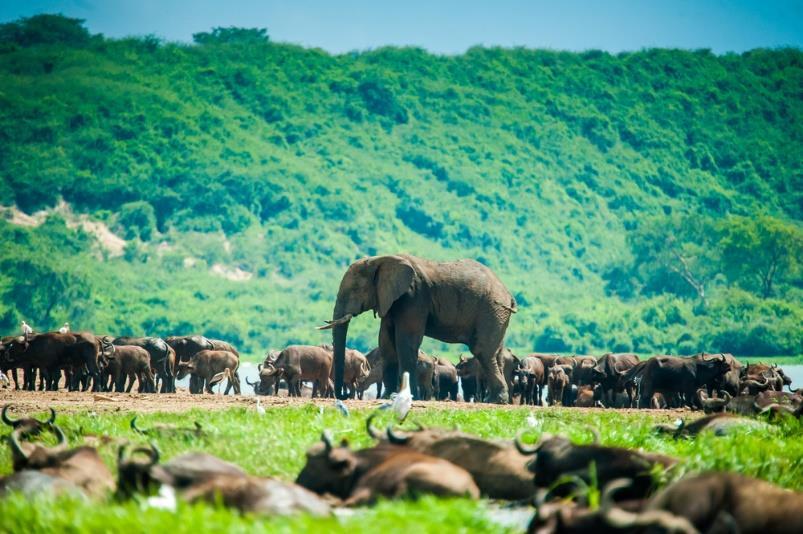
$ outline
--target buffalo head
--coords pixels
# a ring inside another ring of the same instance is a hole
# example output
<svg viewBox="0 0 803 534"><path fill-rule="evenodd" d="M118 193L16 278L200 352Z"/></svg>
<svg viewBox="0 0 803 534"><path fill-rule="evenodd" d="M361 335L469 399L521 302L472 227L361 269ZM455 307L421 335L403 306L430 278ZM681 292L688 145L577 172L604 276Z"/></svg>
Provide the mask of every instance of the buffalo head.
<svg viewBox="0 0 803 534"><path fill-rule="evenodd" d="M337 447L333 443L329 431L324 431L321 436L321 441L308 450L306 454L307 462L296 479L296 483L319 494L330 493L344 499L349 495L359 461L354 452L349 447L345 439Z"/></svg>

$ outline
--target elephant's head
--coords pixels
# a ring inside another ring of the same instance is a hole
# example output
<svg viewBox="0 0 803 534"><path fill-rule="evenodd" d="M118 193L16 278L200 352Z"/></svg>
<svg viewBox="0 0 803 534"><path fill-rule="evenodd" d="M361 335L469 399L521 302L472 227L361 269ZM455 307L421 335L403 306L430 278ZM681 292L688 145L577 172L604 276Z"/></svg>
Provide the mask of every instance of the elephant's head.
<svg viewBox="0 0 803 534"><path fill-rule="evenodd" d="M342 397L344 367L345 363L345 348L349 321L354 317L369 310L383 318L387 315L395 302L405 294L411 294L415 289L416 272L408 258L401 256L380 256L361 259L351 265L342 278L333 312L333 319L320 329L333 329L334 364L335 368L335 394Z"/></svg>

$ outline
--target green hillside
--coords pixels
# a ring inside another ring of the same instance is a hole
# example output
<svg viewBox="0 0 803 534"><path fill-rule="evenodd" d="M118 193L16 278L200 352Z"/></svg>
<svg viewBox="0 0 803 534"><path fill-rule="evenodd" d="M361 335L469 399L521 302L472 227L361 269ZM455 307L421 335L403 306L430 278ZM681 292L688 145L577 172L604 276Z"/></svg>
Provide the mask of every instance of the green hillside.
<svg viewBox="0 0 803 534"><path fill-rule="evenodd" d="M113 333L202 333L230 340L252 354L295 342L320 343L328 338L313 327L329 317L340 277L349 262L366 255L406 252L436 259L474 258L492 267L516 296L520 309L509 329L508 344L516 350L669 352L728 351L740 354L803 354L803 282L800 268L803 245L803 53L796 49L761 50L717 56L708 51L654 50L618 54L475 48L456 56L438 56L416 48L388 48L334 56L320 50L270 42L265 30L222 29L196 34L194 45L167 43L148 37L117 40L90 34L79 21L58 16L39 16L0 26L0 203L6 207L0 226L0 332L14 331L23 317L42 330L69 320L76 328ZM366 313L352 326L352 344L364 349L374 344L378 323Z"/></svg>

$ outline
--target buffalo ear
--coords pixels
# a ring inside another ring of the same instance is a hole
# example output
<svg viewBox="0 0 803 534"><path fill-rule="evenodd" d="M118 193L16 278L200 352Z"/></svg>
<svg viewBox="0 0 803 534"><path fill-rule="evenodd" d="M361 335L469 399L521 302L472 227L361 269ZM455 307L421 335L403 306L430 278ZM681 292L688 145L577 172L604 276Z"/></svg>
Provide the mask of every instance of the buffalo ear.
<svg viewBox="0 0 803 534"><path fill-rule="evenodd" d="M411 289L412 284L415 272L411 264L405 259L398 257L390 257L382 261L377 271L375 281L375 285L377 293L378 307L378 315L383 318L387 315L394 302Z"/></svg>

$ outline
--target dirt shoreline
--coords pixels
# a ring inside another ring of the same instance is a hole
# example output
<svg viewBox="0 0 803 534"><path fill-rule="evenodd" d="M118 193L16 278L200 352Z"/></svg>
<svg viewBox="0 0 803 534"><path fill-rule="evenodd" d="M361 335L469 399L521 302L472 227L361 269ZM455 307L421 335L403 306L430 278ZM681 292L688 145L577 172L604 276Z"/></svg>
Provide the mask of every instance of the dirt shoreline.
<svg viewBox="0 0 803 534"><path fill-rule="evenodd" d="M51 407L61 412L126 412L147 413L160 412L179 413L193 409L218 410L240 407L246 408L255 407L257 397L266 409L287 406L298 406L309 404L320 406L332 406L332 399L319 399L279 397L264 397L202 394L192 395L184 389L174 394L105 393L54 391L19 391L4 389L0 391L0 405L13 404L15 412L30 412L45 411ZM495 409L503 410L550 411L570 410L592 413L613 411L605 408L574 408L509 405L497 405L444 401L416 401L413 405L414 411L430 408L462 410ZM617 413L630 414L637 413L654 417L677 417L703 413L686 410L654 410L616 409ZM346 400L346 405L352 409L373 409L387 401L381 400Z"/></svg>

